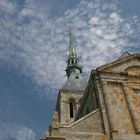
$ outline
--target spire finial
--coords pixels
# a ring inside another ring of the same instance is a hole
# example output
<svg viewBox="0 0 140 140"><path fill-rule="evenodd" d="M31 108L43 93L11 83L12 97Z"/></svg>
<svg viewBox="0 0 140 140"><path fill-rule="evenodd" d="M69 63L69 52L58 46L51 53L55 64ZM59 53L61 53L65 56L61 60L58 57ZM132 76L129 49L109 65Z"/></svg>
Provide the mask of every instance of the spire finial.
<svg viewBox="0 0 140 140"><path fill-rule="evenodd" d="M69 47L69 57L77 57L75 46L75 41L74 37L72 33L72 27L70 25L69 30L69 36L70 40Z"/></svg>

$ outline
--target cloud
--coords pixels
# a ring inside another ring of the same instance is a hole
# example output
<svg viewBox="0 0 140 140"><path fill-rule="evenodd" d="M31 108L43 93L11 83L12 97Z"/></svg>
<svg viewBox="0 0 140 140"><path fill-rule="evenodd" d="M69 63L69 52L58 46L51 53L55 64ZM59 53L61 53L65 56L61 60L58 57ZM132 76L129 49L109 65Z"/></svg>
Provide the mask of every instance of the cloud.
<svg viewBox="0 0 140 140"><path fill-rule="evenodd" d="M68 33L68 28L71 23L74 28L73 33L76 39L77 49L78 54L81 58L81 62L84 67L84 71L86 75L89 75L90 71L98 66L108 62L116 58L123 52L127 50L132 51L139 50L138 45L140 42L137 32L140 32L140 24L138 16L130 17L123 17L120 10L118 8L116 3L111 2L107 2L100 0L89 1L83 0L80 1L76 8L66 10L64 14L61 17L49 18L48 14L42 12L41 9L34 0L26 0L24 6L18 11L16 6L12 2L6 1L0 4L1 13L0 39L1 37L0 48L1 48L0 55L0 60L10 64L16 67L22 71L26 75L31 77L40 87L45 89L48 96L54 90L61 88L65 81L65 71L63 71L66 67L67 54L69 42ZM12 12L6 12L7 10Z"/></svg>
<svg viewBox="0 0 140 140"><path fill-rule="evenodd" d="M3 140L36 140L36 136L35 132L31 129L25 126L20 125L16 124L8 123L0 121L1 126L0 127L0 139Z"/></svg>

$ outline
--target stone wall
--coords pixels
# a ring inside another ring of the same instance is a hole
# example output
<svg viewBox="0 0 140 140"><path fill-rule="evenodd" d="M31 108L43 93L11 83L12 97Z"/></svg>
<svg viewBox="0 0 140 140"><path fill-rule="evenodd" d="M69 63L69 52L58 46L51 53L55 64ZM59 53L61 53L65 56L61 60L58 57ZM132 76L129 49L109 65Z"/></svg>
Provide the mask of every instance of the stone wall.
<svg viewBox="0 0 140 140"><path fill-rule="evenodd" d="M104 129L103 131L102 125L102 121L99 109L96 110L90 113L84 117L79 120L75 122L71 125L66 127L60 127L60 131L65 135L66 139L67 140L93 140L94 134L101 138L105 137L103 133Z"/></svg>
<svg viewBox="0 0 140 140"><path fill-rule="evenodd" d="M83 96L83 91L82 92L78 91L72 92L74 91L60 91L57 105L57 109L59 113L60 121L60 125L59 130L66 139L67 140L140 140L140 55L132 55L119 59L113 62L100 67L93 71L92 72L86 89ZM69 98L75 98L79 109L76 118L75 122L69 118ZM80 102L82 95L83 97L81 103ZM79 103L80 103L80 107L79 108Z"/></svg>
<svg viewBox="0 0 140 140"><path fill-rule="evenodd" d="M138 56L133 56L126 60L126 58L122 60L119 60L110 64L106 65L102 67L99 67L95 73L96 86L98 87L98 93L100 102L101 112L104 122L105 130L106 132L111 134L110 137L114 140L136 140L140 139L140 57Z"/></svg>
<svg viewBox="0 0 140 140"><path fill-rule="evenodd" d="M94 85L93 80L91 77L90 80L88 82L86 89L84 93L84 95L81 102L80 107L77 114L76 119L77 120L88 114L93 111L97 109L98 107L99 109L98 99L96 98L98 98L96 94L96 91Z"/></svg>
<svg viewBox="0 0 140 140"><path fill-rule="evenodd" d="M76 114L77 114L78 109L80 105L81 98L83 97L84 91L76 90L78 91L74 90L60 90L59 95L58 101L57 102L56 111L58 111L60 124L64 125L68 125L74 122ZM70 116L70 100L74 100L75 104L74 108L73 112L74 110L74 116L72 119Z"/></svg>
<svg viewBox="0 0 140 140"><path fill-rule="evenodd" d="M123 85L121 83L117 82L106 82L108 83L103 82L104 96L105 103L107 111L108 119L109 119L110 129L111 132L115 131L119 131L121 133L133 133L134 131L133 125L131 119L128 108L126 103L125 98L123 91Z"/></svg>

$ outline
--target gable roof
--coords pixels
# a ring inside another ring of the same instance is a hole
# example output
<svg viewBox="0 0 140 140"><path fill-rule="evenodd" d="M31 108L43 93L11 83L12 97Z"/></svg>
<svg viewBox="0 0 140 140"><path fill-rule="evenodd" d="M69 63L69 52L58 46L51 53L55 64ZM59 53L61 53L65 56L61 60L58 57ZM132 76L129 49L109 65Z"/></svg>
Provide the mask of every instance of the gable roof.
<svg viewBox="0 0 140 140"><path fill-rule="evenodd" d="M99 67L98 66L96 70L100 71L104 71L105 69L105 71L111 69L113 67L118 66L116 65L121 65L122 63L122 66L125 62L130 61L136 58L139 58L140 60L140 54L136 54L135 52L135 54L131 54L127 52L126 52L122 54L117 60L113 61L110 63L103 65Z"/></svg>
<svg viewBox="0 0 140 140"><path fill-rule="evenodd" d="M131 55L130 53L126 51L127 52L125 52L118 58L121 59L123 58Z"/></svg>
<svg viewBox="0 0 140 140"><path fill-rule="evenodd" d="M69 80L68 78L65 84L63 85L62 89L73 90L85 90L87 84L87 80L83 79L83 77L81 76L77 77L73 76L74 77L70 77Z"/></svg>

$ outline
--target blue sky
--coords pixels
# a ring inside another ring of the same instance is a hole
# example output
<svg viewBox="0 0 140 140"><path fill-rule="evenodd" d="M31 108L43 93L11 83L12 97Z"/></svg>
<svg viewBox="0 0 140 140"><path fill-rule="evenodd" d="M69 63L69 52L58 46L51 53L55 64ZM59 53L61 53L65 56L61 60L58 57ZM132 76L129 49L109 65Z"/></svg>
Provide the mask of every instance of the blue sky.
<svg viewBox="0 0 140 140"><path fill-rule="evenodd" d="M65 73L66 62L68 51L68 44L69 40L68 33L69 26L73 26L74 30L73 33L76 39L77 49L78 54L80 57L80 61L83 66L84 76L88 78L90 71L98 66L108 62L120 56L124 51L128 51L132 53L140 53L140 0L129 1L131 0L0 0L0 92L0 140L38 140L45 132L50 124L52 115L55 105L58 89L60 89L66 80Z"/></svg>

